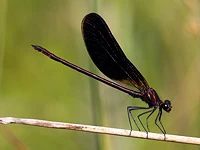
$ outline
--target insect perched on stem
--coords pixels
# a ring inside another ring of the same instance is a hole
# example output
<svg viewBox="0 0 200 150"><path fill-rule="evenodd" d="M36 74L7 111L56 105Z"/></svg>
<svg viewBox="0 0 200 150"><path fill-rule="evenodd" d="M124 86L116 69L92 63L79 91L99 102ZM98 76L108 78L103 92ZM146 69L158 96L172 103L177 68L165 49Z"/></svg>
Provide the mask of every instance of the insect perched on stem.
<svg viewBox="0 0 200 150"><path fill-rule="evenodd" d="M137 69L127 58L120 47L116 40L112 34L105 21L98 14L94 13L90 13L83 18L82 25L82 32L84 41L88 52L90 56L94 63L101 72L108 77L113 80L124 84L133 86L139 90L139 92L125 87L116 83L103 78L94 74L71 63L57 56L45 49L40 46L32 45L34 49L44 54L54 60L63 64L84 74L104 83L119 90L124 92L130 95L134 98L138 98L147 103L149 107L131 106L127 107L128 118L131 130L132 132L132 128L131 117L140 132L140 129L132 113L133 110L138 110L142 109L146 111L138 115L137 117L144 130L148 133L149 132L148 119L155 111L158 107L158 113L154 122L164 135L167 134L161 121L162 111L163 110L167 111L165 112L170 112L172 107L169 100L162 101L154 89L150 87L145 79L142 75ZM148 114L146 121L146 129L140 118L143 114ZM158 121L160 124L159 126Z"/></svg>

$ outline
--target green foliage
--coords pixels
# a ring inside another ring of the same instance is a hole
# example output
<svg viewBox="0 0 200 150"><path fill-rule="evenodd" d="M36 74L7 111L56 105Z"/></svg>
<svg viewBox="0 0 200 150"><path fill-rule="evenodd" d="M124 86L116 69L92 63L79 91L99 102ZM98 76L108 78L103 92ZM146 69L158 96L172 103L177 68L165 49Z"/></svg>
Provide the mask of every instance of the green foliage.
<svg viewBox="0 0 200 150"><path fill-rule="evenodd" d="M43 46L59 56L77 65L89 70L88 64L91 62L83 42L80 27L82 18L88 13L92 11L90 1L75 0L77 1L29 0L11 1L1 0L0 5L0 111L1 116L7 116L42 119L75 123L89 124L93 124L92 114L95 114L91 100L91 87L89 83L89 78L49 59L34 50L30 45L35 44ZM143 74L150 85L156 89L162 99L171 99L173 107L171 113L163 113L163 122L169 134L175 134L200 137L199 125L200 91L200 53L199 49L200 43L199 39L200 33L199 12L199 5L189 5L195 3L193 0L187 3L184 1L161 1L155 0L151 1L137 0L133 1L127 0L111 1L102 1L98 2L98 13L105 19L112 31L127 56ZM96 148L94 134L72 131L68 131L49 129L18 125L12 125L7 128L24 144L31 149L76 149L87 150ZM100 83L98 83L99 87L99 91L93 91L93 94L100 94L102 109L99 115L103 121L102 124L105 126L129 129L126 111L127 105L147 105L137 99L133 99L129 96ZM103 145L104 149L148 149L150 145L152 149L189 149L190 146L128 138L103 135L104 140ZM7 138L2 134L7 132L4 128L0 126L0 132L2 135L0 139L0 149L13 149L16 144L11 144ZM155 132L159 132L155 126L152 117L150 127L151 131Z"/></svg>

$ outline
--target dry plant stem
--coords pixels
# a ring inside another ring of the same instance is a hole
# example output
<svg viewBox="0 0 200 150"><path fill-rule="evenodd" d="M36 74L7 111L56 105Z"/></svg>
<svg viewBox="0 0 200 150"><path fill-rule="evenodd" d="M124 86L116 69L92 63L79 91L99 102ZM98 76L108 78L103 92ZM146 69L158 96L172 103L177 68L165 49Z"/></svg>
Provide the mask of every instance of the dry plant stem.
<svg viewBox="0 0 200 150"><path fill-rule="evenodd" d="M128 134L130 134L130 130L119 129L95 126L78 124L65 123L61 122L45 121L46 120L28 119L19 118L7 117L3 117L5 118L0 118L0 123L3 124L22 124L36 126L50 128L64 129L73 130L77 130L81 131L98 133L105 134L116 135L120 136L131 137L147 139L147 135L146 132L134 131L131 132L131 135ZM182 143L189 144L200 145L200 138L190 137L184 136L172 135L166 134L166 138L165 139L163 134L151 133L149 133L148 135L148 139L153 140L163 141L172 142Z"/></svg>

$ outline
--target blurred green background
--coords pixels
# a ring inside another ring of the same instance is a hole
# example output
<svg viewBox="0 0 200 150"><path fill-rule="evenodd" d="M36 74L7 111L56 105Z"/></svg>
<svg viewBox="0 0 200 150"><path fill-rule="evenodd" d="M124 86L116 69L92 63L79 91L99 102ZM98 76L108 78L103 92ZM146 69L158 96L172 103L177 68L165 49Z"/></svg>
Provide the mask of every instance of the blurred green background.
<svg viewBox="0 0 200 150"><path fill-rule="evenodd" d="M87 77L73 70L55 62L54 62L36 51L29 45L34 44L41 45L57 55L75 64L93 72L103 75L95 69L87 53L81 34L81 22L83 17L88 13L96 11L105 19L111 30L127 56L144 76L148 82L158 93L162 99L170 99L173 107L171 113L163 113L163 123L168 133L189 136L200 137L200 131L200 43L200 2L197 0L178 0L163 1L153 0L149 1L141 0L98 0L94 1L90 0L61 0L57 1L49 0L24 0L16 1L0 0L0 116L4 117L8 116L41 119L74 123L97 125L119 128L130 129L127 117L126 107L132 105L146 106L146 104L125 94ZM51 149L96 150L103 149L107 150L136 149L160 149L164 150L173 149L179 150L190 149L199 149L199 147L188 145L162 142L97 134L74 131L49 129L22 125L12 125L4 126L0 125L0 149ZM154 116L150 120L150 128L152 132L160 132L154 124Z"/></svg>

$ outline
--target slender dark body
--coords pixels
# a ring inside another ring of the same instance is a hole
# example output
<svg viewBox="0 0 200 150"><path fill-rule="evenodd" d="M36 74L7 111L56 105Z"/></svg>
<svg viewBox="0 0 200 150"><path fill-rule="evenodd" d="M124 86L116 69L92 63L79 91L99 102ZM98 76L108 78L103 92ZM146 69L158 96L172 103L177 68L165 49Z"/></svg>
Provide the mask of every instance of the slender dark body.
<svg viewBox="0 0 200 150"><path fill-rule="evenodd" d="M167 134L162 124L161 119L163 108L166 112L170 112L172 107L169 100L162 101L154 89L149 87L148 83L145 79L137 69L128 59L123 52L108 27L104 20L99 15L94 13L89 13L91 14L86 15L82 22L82 32L86 47L90 56L94 63L101 72L108 77L113 80L117 82L136 87L140 91L138 92L130 89L110 81L103 78L94 74L75 65L57 56L45 49L41 47L36 45L32 45L35 49L44 54L52 59L80 72L95 79L115 88L126 93L130 95L134 98L139 98L148 104L148 107L132 106L128 106L127 109L128 117L130 125L132 132L132 126L130 118L132 118L138 129L140 129L136 122L135 118L133 116L131 111L141 109L148 110L137 116L137 117L143 128L148 134L149 130L148 123L148 118L154 113L157 108L159 109L157 116L155 120L155 123L162 133ZM147 130L144 126L140 118L143 114L148 114L146 120ZM160 126L158 123L159 120Z"/></svg>

